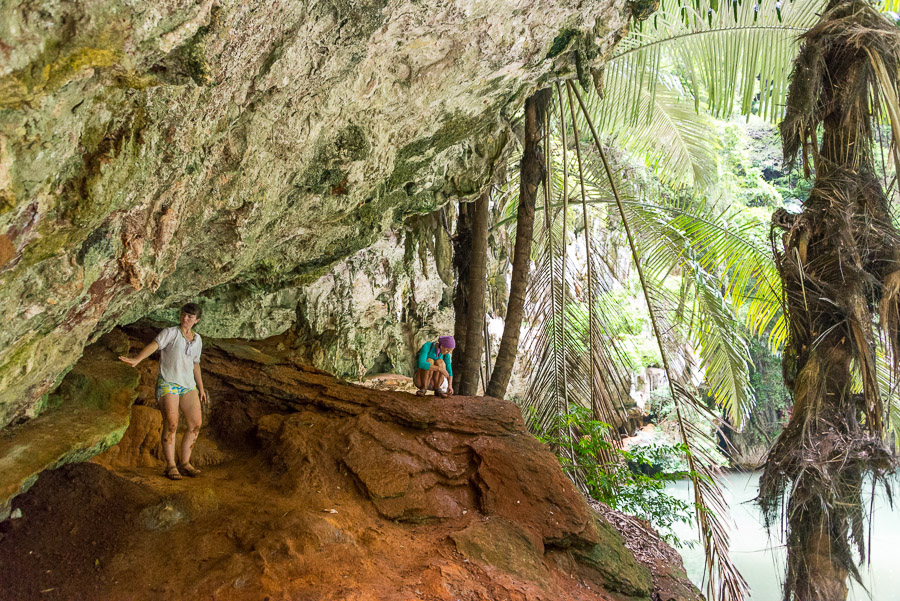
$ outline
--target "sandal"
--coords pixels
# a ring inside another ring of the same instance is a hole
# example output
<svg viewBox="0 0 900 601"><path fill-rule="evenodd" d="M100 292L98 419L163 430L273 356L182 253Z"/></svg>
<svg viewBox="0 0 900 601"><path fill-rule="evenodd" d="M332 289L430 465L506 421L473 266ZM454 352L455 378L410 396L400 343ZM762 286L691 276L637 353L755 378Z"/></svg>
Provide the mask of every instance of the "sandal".
<svg viewBox="0 0 900 601"><path fill-rule="evenodd" d="M201 470L194 467L188 463L189 464L182 464L178 466L178 470L186 475L190 477L196 477L201 474Z"/></svg>
<svg viewBox="0 0 900 601"><path fill-rule="evenodd" d="M171 480L181 480L182 476L177 466L168 466L165 470L163 475L167 478Z"/></svg>
<svg viewBox="0 0 900 601"><path fill-rule="evenodd" d="M426 393L425 392L424 390L418 389L415 393L416 396L424 397Z"/></svg>

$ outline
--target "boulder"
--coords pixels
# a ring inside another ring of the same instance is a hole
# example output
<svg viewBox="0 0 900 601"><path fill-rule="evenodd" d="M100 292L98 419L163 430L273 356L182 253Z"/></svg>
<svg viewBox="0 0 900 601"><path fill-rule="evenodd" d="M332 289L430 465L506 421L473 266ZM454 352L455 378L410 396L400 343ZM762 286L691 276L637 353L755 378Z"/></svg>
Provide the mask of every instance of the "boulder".
<svg viewBox="0 0 900 601"><path fill-rule="evenodd" d="M9 515L11 498L28 490L34 483L41 472L69 463L84 461L117 444L127 430L138 383L138 372L116 359L115 355L102 345L96 345L86 350L78 364L62 379L58 388L43 401L47 408L41 416L15 427L5 429L0 437L0 521Z"/></svg>

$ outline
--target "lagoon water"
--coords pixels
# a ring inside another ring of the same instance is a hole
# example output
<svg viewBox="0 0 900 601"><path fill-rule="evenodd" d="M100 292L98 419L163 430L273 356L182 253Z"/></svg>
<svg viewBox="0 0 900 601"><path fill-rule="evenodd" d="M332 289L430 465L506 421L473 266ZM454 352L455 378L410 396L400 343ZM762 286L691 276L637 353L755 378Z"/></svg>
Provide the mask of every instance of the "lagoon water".
<svg viewBox="0 0 900 601"><path fill-rule="evenodd" d="M753 501L758 491L759 472L728 474L724 479L726 486L725 495L734 525L731 533L732 557L751 587L750 600L755 601L780 601L786 548L776 532L771 539L765 528L761 513ZM890 508L883 490L878 490L875 495L871 536L871 563L861 570L863 583L871 595L862 587L853 582L848 599L852 601L900 601L900 507ZM680 549L688 575L703 590L703 551L699 543L692 548ZM669 485L670 493L686 501L690 500L689 481L679 481ZM697 540L696 528L680 524L676 532L682 540Z"/></svg>

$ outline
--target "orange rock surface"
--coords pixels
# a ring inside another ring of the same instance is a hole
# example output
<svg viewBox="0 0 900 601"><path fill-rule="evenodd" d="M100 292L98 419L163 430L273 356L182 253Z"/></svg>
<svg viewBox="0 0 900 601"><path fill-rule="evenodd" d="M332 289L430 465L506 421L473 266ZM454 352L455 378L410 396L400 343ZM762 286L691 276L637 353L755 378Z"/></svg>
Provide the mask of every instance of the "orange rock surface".
<svg viewBox="0 0 900 601"><path fill-rule="evenodd" d="M74 464L42 474L31 490L12 501L23 517L0 523L0 599L215 600L520 600L525 601L698 599L677 562L637 561L611 522L592 509L561 471L552 452L526 432L518 407L498 399L458 397L442 399L351 386L319 371L300 366L275 351L275 344L206 340L203 367L211 402L202 436L213 449L199 478L164 480L154 447L160 423L149 406L135 405L130 426L119 445L89 463ZM666 596L660 585L676 581L684 585L677 596ZM140 329L129 332L141 344L148 334Z"/></svg>

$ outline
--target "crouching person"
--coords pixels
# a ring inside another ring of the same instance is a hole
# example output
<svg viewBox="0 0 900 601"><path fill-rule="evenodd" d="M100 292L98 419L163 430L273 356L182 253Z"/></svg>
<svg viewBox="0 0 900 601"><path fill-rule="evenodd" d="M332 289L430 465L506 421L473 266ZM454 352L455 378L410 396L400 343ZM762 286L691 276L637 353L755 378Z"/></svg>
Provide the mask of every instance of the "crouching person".
<svg viewBox="0 0 900 601"><path fill-rule="evenodd" d="M417 388L416 394L423 397L427 390L435 391L435 396L442 397L454 394L452 383L453 373L452 369L451 354L456 345L453 336L440 336L437 342L426 342L420 349L418 355L417 368L414 375L414 382Z"/></svg>

